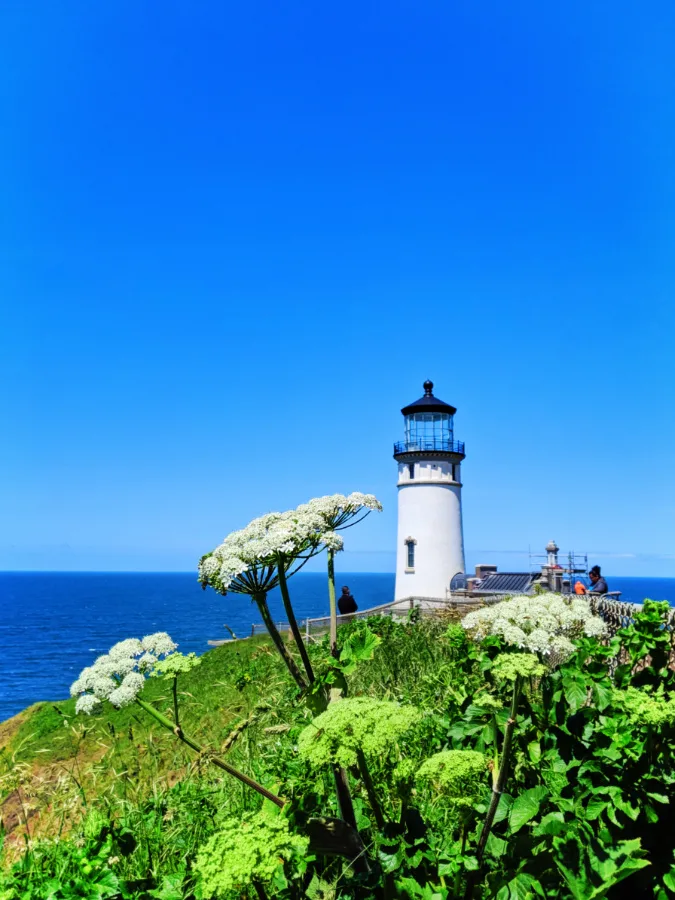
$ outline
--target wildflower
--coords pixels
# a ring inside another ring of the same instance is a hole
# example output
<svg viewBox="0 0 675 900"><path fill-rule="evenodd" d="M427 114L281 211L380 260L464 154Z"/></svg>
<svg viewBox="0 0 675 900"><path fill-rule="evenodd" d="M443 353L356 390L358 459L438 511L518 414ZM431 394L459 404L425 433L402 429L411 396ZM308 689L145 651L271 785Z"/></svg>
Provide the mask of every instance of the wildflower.
<svg viewBox="0 0 675 900"><path fill-rule="evenodd" d="M401 706L394 702L377 700L366 697L346 698L332 704L301 732L298 742L299 754L315 766L332 763L344 766L355 765L358 760L357 751L362 750L365 755L384 755L390 751L400 737L422 718L418 709L408 706Z"/></svg>
<svg viewBox="0 0 675 900"><path fill-rule="evenodd" d="M602 636L607 628L601 618L593 615L587 600L580 596L574 595L568 598L552 593L545 593L534 596L520 596L468 614L463 620L462 625L476 641L481 641L490 634L502 637L506 643L546 658L554 657L558 663L568 657L574 650L573 640L582 636Z"/></svg>
<svg viewBox="0 0 675 900"><path fill-rule="evenodd" d="M253 881L268 882L280 866L295 856L303 859L308 849L308 839L290 833L288 819L259 813L242 822L240 818L230 818L199 850L194 868L201 879L201 889L203 896L222 898L229 896L235 891L240 895L243 889Z"/></svg>
<svg viewBox="0 0 675 900"><path fill-rule="evenodd" d="M140 654L144 649L140 640L133 638L129 638L116 643L109 651L108 656L113 659L118 658L126 658Z"/></svg>
<svg viewBox="0 0 675 900"><path fill-rule="evenodd" d="M485 756L479 752L467 750L450 750L437 753L425 761L417 772L417 777L432 783L436 789L450 800L456 807L470 808L480 795L484 787L488 764Z"/></svg>
<svg viewBox="0 0 675 900"><path fill-rule="evenodd" d="M221 593L231 592L249 594L269 591L278 584L277 568L281 561L287 566L300 558L304 559L325 547L334 550L342 550L342 539L333 532L343 527L361 511L366 515L373 509L381 509L381 505L373 495L354 493L348 496L338 494L314 499L290 511L268 513L253 520L244 528L229 534L221 544L201 559L198 568L198 578L204 587L209 585Z"/></svg>
<svg viewBox="0 0 675 900"><path fill-rule="evenodd" d="M635 723L653 726L672 725L675 721L675 698L666 698L662 690L655 692L629 687L626 691L614 691L614 702L623 709L631 721Z"/></svg>
<svg viewBox="0 0 675 900"><path fill-rule="evenodd" d="M151 674L156 677L163 677L170 680L180 674L184 674L202 663L202 659L194 653L186 655L179 653L172 653L163 660L156 663Z"/></svg>
<svg viewBox="0 0 675 900"><path fill-rule="evenodd" d="M339 551L343 549L344 542L342 537L333 530L322 535L321 539L321 543L329 549L336 551Z"/></svg>
<svg viewBox="0 0 675 900"><path fill-rule="evenodd" d="M166 632L158 632L144 637L141 642L142 649L157 656L166 655L176 650L177 645Z"/></svg>
<svg viewBox="0 0 675 900"><path fill-rule="evenodd" d="M75 708L76 714L81 714L90 715L99 709L102 701L92 694L85 693L78 697Z"/></svg>
<svg viewBox="0 0 675 900"><path fill-rule="evenodd" d="M76 713L91 714L102 700L108 700L115 706L120 708L134 701L142 689L145 682L145 675L160 661L159 657L172 652L177 646L167 633L161 632L146 637L142 641L132 638L121 641L114 645L108 653L97 658L93 665L85 668L70 688L71 697L79 697L76 706Z"/></svg>
<svg viewBox="0 0 675 900"><path fill-rule="evenodd" d="M112 692L108 698L111 704L118 708L123 708L133 702L144 687L145 679L139 672L132 672L125 676L120 685Z"/></svg>
<svg viewBox="0 0 675 900"><path fill-rule="evenodd" d="M542 676L546 671L545 666L540 663L536 655L527 653L502 653L496 657L490 670L494 678L499 681L515 681L519 678Z"/></svg>

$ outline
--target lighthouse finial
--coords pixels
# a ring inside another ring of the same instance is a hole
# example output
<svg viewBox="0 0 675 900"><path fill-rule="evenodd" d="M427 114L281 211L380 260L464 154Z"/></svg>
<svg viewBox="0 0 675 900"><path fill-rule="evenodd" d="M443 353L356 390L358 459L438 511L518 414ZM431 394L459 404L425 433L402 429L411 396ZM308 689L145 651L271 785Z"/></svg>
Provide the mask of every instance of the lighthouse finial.
<svg viewBox="0 0 675 900"><path fill-rule="evenodd" d="M434 388L433 382L429 380L426 380L423 385L424 390L425 392L425 396L432 396L433 386Z"/></svg>

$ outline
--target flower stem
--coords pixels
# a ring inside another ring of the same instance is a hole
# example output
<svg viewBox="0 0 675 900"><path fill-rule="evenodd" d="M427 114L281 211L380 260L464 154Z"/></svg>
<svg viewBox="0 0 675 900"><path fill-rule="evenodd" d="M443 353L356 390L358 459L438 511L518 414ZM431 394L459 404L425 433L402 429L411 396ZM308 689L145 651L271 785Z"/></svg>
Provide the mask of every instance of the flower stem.
<svg viewBox="0 0 675 900"><path fill-rule="evenodd" d="M493 826L495 816L507 777L510 760L513 737L516 723L518 702L522 687L522 678L518 677L514 683L510 713L504 733L504 740L499 770L493 780L492 795L479 840L476 854L479 865L477 870L469 875L465 896L465 900L471 897L474 885L480 876L482 869L486 845Z"/></svg>
<svg viewBox="0 0 675 900"><path fill-rule="evenodd" d="M328 583L330 611L330 651L332 656L337 658L338 654L337 649L337 613L335 583L334 558L334 550L329 548L327 553L328 563Z"/></svg>
<svg viewBox="0 0 675 900"><path fill-rule="evenodd" d="M290 628L303 663L306 674L310 684L315 680L313 671L306 646L296 620L290 599L283 557L280 557L278 564L279 585L284 607L288 620Z"/></svg>
<svg viewBox="0 0 675 900"><path fill-rule="evenodd" d="M382 831L385 827L386 823L368 767L363 751L360 748L357 752L357 759L360 772L377 826Z"/></svg>
<svg viewBox="0 0 675 900"><path fill-rule="evenodd" d="M217 767L231 775L281 808L285 805L286 801L268 790L264 786L220 758L208 754L208 759ZM178 736L180 740L196 752L202 754L206 753L206 749L181 731L177 732L174 723L157 710L153 706L137 697L135 702L160 724Z"/></svg>
<svg viewBox="0 0 675 900"><path fill-rule="evenodd" d="M281 636L272 619L267 602L266 592L256 592L253 596L268 631L276 648L284 661L291 675L300 689L305 690L307 685L301 673L289 652Z"/></svg>
<svg viewBox="0 0 675 900"><path fill-rule="evenodd" d="M174 714L174 729L179 737L182 730L180 725L179 714L179 709L177 691L177 676L174 676L172 683L172 691Z"/></svg>

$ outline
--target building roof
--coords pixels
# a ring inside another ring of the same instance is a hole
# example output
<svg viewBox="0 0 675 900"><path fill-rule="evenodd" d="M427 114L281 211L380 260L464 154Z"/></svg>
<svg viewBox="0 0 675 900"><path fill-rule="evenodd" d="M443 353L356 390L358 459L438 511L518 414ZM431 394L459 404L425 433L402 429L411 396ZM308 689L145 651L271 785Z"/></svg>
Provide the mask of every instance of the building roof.
<svg viewBox="0 0 675 900"><path fill-rule="evenodd" d="M433 382L426 380L423 386L425 392L423 397L401 409L402 415L409 415L417 413L434 412L439 412L454 415L456 408L444 402L433 395Z"/></svg>
<svg viewBox="0 0 675 900"><path fill-rule="evenodd" d="M529 573L509 573L505 572L486 575L476 587L477 592L520 593L527 592L532 582L532 575Z"/></svg>

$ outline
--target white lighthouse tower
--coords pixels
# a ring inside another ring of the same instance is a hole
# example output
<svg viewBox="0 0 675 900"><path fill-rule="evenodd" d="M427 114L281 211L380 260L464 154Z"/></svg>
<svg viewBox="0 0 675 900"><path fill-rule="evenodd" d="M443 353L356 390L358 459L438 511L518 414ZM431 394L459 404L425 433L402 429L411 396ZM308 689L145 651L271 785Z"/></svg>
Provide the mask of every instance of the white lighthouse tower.
<svg viewBox="0 0 675 900"><path fill-rule="evenodd" d="M461 499L461 464L465 457L464 443L454 440L453 417L457 409L433 396L433 382L426 381L422 398L402 409L405 426L405 440L394 445L394 457L398 464L398 527L395 599L416 598L445 599L452 577L465 571Z"/></svg>

